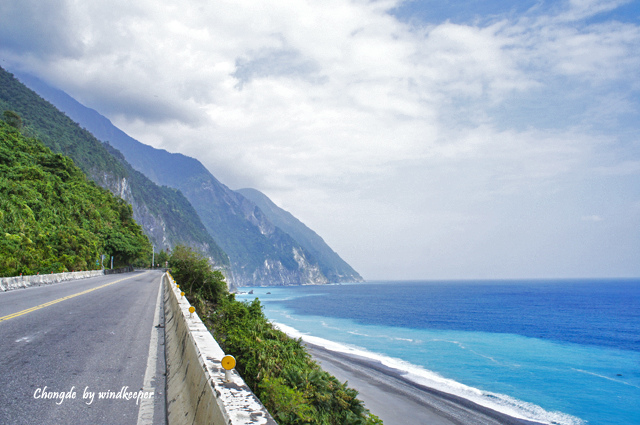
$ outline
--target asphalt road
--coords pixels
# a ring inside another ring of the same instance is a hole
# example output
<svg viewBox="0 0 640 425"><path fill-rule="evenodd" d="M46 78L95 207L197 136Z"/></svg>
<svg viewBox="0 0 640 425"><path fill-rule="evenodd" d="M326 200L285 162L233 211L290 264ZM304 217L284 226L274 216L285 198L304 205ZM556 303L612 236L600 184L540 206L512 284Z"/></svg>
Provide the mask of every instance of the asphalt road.
<svg viewBox="0 0 640 425"><path fill-rule="evenodd" d="M161 271L150 271L104 276L0 293L0 424L131 424L165 424L164 336L162 308L156 309L161 289Z"/></svg>

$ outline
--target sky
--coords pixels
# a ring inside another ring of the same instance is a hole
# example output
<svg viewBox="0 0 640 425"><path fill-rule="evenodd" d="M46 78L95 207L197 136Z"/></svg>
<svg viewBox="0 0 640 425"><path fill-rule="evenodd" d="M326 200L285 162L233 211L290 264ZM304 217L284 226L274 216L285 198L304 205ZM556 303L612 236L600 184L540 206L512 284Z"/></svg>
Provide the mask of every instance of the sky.
<svg viewBox="0 0 640 425"><path fill-rule="evenodd" d="M640 2L624 0L489 1L404 0L259 0L135 0L5 0L0 3L0 65L10 71L31 73L108 117L115 125L145 144L198 158L220 181L233 189L257 188L314 230L366 279L468 279L640 277Z"/></svg>

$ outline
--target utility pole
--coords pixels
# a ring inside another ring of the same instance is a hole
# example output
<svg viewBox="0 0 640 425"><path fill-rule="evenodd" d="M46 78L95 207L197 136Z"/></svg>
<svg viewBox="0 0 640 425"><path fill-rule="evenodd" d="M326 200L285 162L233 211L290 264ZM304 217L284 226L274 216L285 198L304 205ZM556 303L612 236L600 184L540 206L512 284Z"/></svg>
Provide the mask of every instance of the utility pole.
<svg viewBox="0 0 640 425"><path fill-rule="evenodd" d="M154 268L155 260L155 247L152 245L153 250L152 255L152 262L151 266L152 270Z"/></svg>

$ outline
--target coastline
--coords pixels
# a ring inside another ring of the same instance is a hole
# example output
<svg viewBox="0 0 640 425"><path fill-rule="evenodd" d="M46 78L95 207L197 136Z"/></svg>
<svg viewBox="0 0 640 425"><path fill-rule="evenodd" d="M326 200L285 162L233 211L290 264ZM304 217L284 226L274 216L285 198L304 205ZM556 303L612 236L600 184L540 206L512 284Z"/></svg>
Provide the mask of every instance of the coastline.
<svg viewBox="0 0 640 425"><path fill-rule="evenodd" d="M325 370L333 375L341 382L348 381L348 386L359 391L358 397L371 412L381 418L385 425L402 425L408 423L438 425L464 425L472 423L491 425L543 425L540 423L512 417L480 405L469 400L418 384L404 377L402 371L388 367L377 361L356 355L332 351L326 348L304 341L307 351Z"/></svg>

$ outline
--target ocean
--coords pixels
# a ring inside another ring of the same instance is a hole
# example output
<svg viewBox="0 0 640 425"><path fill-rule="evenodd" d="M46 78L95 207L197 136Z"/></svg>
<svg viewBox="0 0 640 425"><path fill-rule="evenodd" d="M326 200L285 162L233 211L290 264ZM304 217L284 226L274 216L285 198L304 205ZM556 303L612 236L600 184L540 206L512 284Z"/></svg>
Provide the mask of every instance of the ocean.
<svg viewBox="0 0 640 425"><path fill-rule="evenodd" d="M640 279L593 280L451 281L380 281L363 283L313 286L241 288L254 294L237 294L239 300L260 299L267 317L287 333L328 349L355 354L381 361L386 365L406 372L406 377L418 383L458 395L515 417L551 424L594 424L603 425L640 424Z"/></svg>

